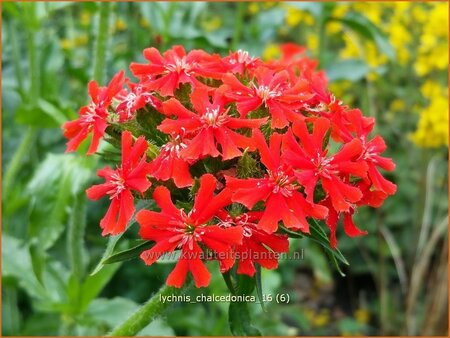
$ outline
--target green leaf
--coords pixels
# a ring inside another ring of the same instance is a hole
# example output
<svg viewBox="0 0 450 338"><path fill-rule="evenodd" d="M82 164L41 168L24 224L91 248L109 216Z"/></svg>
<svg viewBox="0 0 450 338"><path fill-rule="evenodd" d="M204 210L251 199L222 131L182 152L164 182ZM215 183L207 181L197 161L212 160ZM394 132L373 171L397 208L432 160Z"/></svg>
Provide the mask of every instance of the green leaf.
<svg viewBox="0 0 450 338"><path fill-rule="evenodd" d="M59 154L48 154L44 161L39 165L27 186L26 193L29 197L31 210L29 218L29 236L38 242L41 247L45 249L52 247L63 231L68 218L67 207L77 194L80 194L86 187L88 181L93 174L93 169L97 160L89 158Z"/></svg>
<svg viewBox="0 0 450 338"><path fill-rule="evenodd" d="M242 157L240 157L238 161L236 171L237 169L237 175L239 178L243 178L254 177L255 175L258 171L258 165L256 160L249 154L247 148L243 153Z"/></svg>
<svg viewBox="0 0 450 338"><path fill-rule="evenodd" d="M344 265L350 265L339 249L333 249L330 245L329 240L325 232L315 220L311 219L309 223L310 223L310 234L306 236L314 241L318 243L324 248L332 263L336 269L342 276L346 276L345 275L339 265L337 260L341 261Z"/></svg>
<svg viewBox="0 0 450 338"><path fill-rule="evenodd" d="M261 267L259 264L255 263L256 272L255 277L255 281L256 291L261 307L264 312L266 312L265 304L263 300L262 280L261 277Z"/></svg>
<svg viewBox="0 0 450 338"><path fill-rule="evenodd" d="M27 246L24 246L19 239L13 237L2 233L2 278L7 277L12 277L17 280L20 286L31 296L38 299L47 299L49 296L46 290L36 277L33 271L31 259Z"/></svg>
<svg viewBox="0 0 450 338"><path fill-rule="evenodd" d="M235 286L234 285L231 276L230 270L226 271L227 272L222 273L222 276L228 289L233 295L236 294Z"/></svg>
<svg viewBox="0 0 450 338"><path fill-rule="evenodd" d="M303 233L299 232L293 231L287 228L280 224L279 224L278 228L280 232L280 233L285 234L290 238L304 238L305 236Z"/></svg>
<svg viewBox="0 0 450 338"><path fill-rule="evenodd" d="M67 119L66 114L68 113L63 113L61 109L52 103L46 100L42 99L38 99L35 105L23 103L17 109L15 114L17 123L22 124L38 127L45 128L56 128L61 126Z"/></svg>
<svg viewBox="0 0 450 338"><path fill-rule="evenodd" d="M104 261L112 255L115 247L117 243L122 236L126 232L120 234L115 236L110 236L108 242L107 246L102 256L102 257L97 265L90 274L92 276L100 272L105 265ZM154 208L155 204L153 200L139 200L136 206L136 214L140 210L146 208L150 210ZM135 221L134 216L128 226L128 228L132 226Z"/></svg>
<svg viewBox="0 0 450 338"><path fill-rule="evenodd" d="M374 24L366 17L359 13L348 13L342 18L336 18L332 17L327 21L338 21L363 37L372 41L377 45L378 49L392 60L396 59L395 58L395 51L389 41L385 34Z"/></svg>
<svg viewBox="0 0 450 338"><path fill-rule="evenodd" d="M80 293L81 298L80 305L80 309L82 313L87 308L89 304L101 291L104 287L111 279L115 273L122 264L115 264L103 267L99 272L94 275L89 275L81 286Z"/></svg>
<svg viewBox="0 0 450 338"><path fill-rule="evenodd" d="M109 264L133 259L139 257L142 252L147 249L151 248L151 247L153 243L152 241L145 241L136 246L129 249L118 252L111 255L103 260L102 259L102 264Z"/></svg>
<svg viewBox="0 0 450 338"><path fill-rule="evenodd" d="M347 60L339 61L330 65L326 70L327 76L330 82L338 80L344 80L357 81L364 78L368 74L370 70L369 66L362 60L352 59Z"/></svg>
<svg viewBox="0 0 450 338"><path fill-rule="evenodd" d="M261 332L257 329L251 325L251 321L247 302L231 302L229 306L229 324L231 332L235 336L261 336Z"/></svg>
<svg viewBox="0 0 450 338"><path fill-rule="evenodd" d="M85 317L90 320L94 320L96 324L105 325L108 327L108 331L129 316L138 309L138 305L133 301L129 299L118 297L116 297L111 299L99 298L93 300L89 305L86 312Z"/></svg>
<svg viewBox="0 0 450 338"><path fill-rule="evenodd" d="M105 265L104 260L111 256L115 247L117 243L124 233L122 233L116 236L110 236L108 240L107 246L100 261L94 269L90 274L90 276L94 276L95 275L101 271Z"/></svg>

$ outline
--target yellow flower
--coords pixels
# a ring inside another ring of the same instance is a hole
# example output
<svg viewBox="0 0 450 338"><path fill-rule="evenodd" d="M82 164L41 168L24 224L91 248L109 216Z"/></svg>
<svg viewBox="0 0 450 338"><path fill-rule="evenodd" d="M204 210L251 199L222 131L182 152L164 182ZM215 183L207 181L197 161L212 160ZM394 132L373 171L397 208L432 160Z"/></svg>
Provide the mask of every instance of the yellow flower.
<svg viewBox="0 0 450 338"><path fill-rule="evenodd" d="M435 81L428 79L423 84L420 89L422 95L426 98L431 99L431 98L443 95L445 96L446 88L441 86L440 84Z"/></svg>
<svg viewBox="0 0 450 338"><path fill-rule="evenodd" d="M314 18L309 12L289 6L287 9L286 14L286 23L289 27L293 27L298 25L300 23L310 26L314 25Z"/></svg>
<svg viewBox="0 0 450 338"><path fill-rule="evenodd" d="M448 146L448 116L449 112L448 107L448 97L436 96L431 101L430 105L422 111L420 117L416 131L410 135L411 140L420 147L427 148L437 148L443 146Z"/></svg>
<svg viewBox="0 0 450 338"><path fill-rule="evenodd" d="M121 18L117 18L115 25L116 30L121 31L122 31L126 30L127 26L125 21Z"/></svg>
<svg viewBox="0 0 450 338"><path fill-rule="evenodd" d="M314 52L318 50L319 44L319 42L317 34L308 34L306 40L307 38L306 44L307 42L307 47L310 51Z"/></svg>
<svg viewBox="0 0 450 338"><path fill-rule="evenodd" d="M271 60L279 58L281 54L281 51L279 45L270 43L272 44L270 44L267 45L262 54L263 59L266 60Z"/></svg>
<svg viewBox="0 0 450 338"><path fill-rule="evenodd" d="M335 7L333 9L332 16L336 18L342 18L347 14L349 10L349 6L348 3L337 3Z"/></svg>
<svg viewBox="0 0 450 338"><path fill-rule="evenodd" d="M60 42L60 47L65 50L69 50L73 48L74 45L72 40L66 39L61 39Z"/></svg>
<svg viewBox="0 0 450 338"><path fill-rule="evenodd" d="M356 321L363 324L367 324L369 322L370 318L370 313L367 309L361 308L359 309L358 309L354 312L354 316Z"/></svg>
<svg viewBox="0 0 450 338"><path fill-rule="evenodd" d="M85 34L78 36L74 39L74 45L78 47L79 46L85 46L88 42L88 36Z"/></svg>
<svg viewBox="0 0 450 338"><path fill-rule="evenodd" d="M340 52L340 56L343 58L352 58L359 57L360 55L360 51L358 47L358 46L354 40L352 35L348 34L344 34L343 37L344 42L345 46Z"/></svg>
<svg viewBox="0 0 450 338"><path fill-rule="evenodd" d="M365 54L367 64L372 67L378 67L385 64L388 60L387 56L379 52L376 45L371 41L366 41L365 46L365 50L366 56Z"/></svg>
<svg viewBox="0 0 450 338"><path fill-rule="evenodd" d="M260 10L259 4L254 2L253 2L249 4L248 8L248 12L253 15L254 14L258 13Z"/></svg>
<svg viewBox="0 0 450 338"><path fill-rule="evenodd" d="M91 22L91 16L92 16L90 12L86 11L82 11L80 15L80 24L83 26L88 26Z"/></svg>
<svg viewBox="0 0 450 338"><path fill-rule="evenodd" d="M329 323L330 319L329 309L323 309L313 317L312 324L315 327L321 327L325 326Z"/></svg>
<svg viewBox="0 0 450 338"><path fill-rule="evenodd" d="M396 99L392 101L390 105L390 110L396 112L397 112L401 111L405 109L405 102L403 100L399 99Z"/></svg>
<svg viewBox="0 0 450 338"><path fill-rule="evenodd" d="M262 4L263 8L268 9L273 7L277 5L277 2L263 2Z"/></svg>
<svg viewBox="0 0 450 338"><path fill-rule="evenodd" d="M221 27L222 23L222 21L220 17L218 16L214 16L209 19L202 22L202 24L201 24L203 29L208 32L212 32L216 30Z"/></svg>
<svg viewBox="0 0 450 338"><path fill-rule="evenodd" d="M142 17L141 16L139 23L141 26L146 28L150 27L150 23L146 18Z"/></svg>

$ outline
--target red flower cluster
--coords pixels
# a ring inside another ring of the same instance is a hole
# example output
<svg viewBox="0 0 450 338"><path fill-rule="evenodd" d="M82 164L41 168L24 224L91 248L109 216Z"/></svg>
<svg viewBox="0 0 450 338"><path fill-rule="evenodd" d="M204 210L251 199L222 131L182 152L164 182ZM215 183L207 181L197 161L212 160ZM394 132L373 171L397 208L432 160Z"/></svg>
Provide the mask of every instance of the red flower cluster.
<svg viewBox="0 0 450 338"><path fill-rule="evenodd" d="M95 152L109 125L121 131L122 164L114 170L107 167L97 173L106 181L87 190L88 198L98 199L105 195L110 196L111 204L100 224L104 235L122 233L135 214L134 199L152 197L161 211L140 210L136 216L142 238L154 242L154 246L140 255L149 266L166 254L181 253L178 261L166 284L181 287L189 271L198 287L209 285L210 275L204 262L211 259L218 260L222 273L237 263L237 273L254 276L256 263L270 270L277 267L279 254L289 251L289 243L281 225L293 231L309 234L309 219L323 220L330 230L330 245L335 248L338 222L342 217L344 232L351 237L367 233L355 227L352 217L359 206L379 207L388 196L395 193L397 186L382 176L380 169L391 171L396 167L392 160L379 155L387 148L381 136L370 137L375 120L362 115L361 111L344 105L328 91L325 73L316 70L316 61L305 56L303 47L287 44L283 46L281 60L266 63L240 50L225 57L195 49L187 54L182 46L175 46L162 55L154 48L144 49L144 56L148 62L143 64L131 63L130 70L139 81L133 84L119 72L107 87L99 87L95 81L88 84L92 102L80 110L78 119L64 124L64 135L68 138L67 151L73 151L92 133L92 140L88 155ZM140 116L155 123L142 126ZM177 203L172 202L171 195L177 196ZM131 129L129 122L140 127ZM151 143L152 152L146 152Z"/></svg>

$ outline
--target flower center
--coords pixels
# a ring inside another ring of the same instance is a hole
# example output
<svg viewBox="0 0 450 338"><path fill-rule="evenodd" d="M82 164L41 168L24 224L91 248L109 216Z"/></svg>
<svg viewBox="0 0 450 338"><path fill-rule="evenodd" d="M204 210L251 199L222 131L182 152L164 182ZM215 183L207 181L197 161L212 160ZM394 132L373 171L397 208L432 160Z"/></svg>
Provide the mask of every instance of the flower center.
<svg viewBox="0 0 450 338"><path fill-rule="evenodd" d="M194 209L187 214L185 212L182 208L180 211L181 220L173 220L168 223L175 227L167 229L176 233L168 242L178 242L177 248L181 248L185 245L188 245L188 247L191 251L193 248L193 242L201 242L201 237L204 233L204 229L202 229L202 226L195 226L191 219L191 214L193 213Z"/></svg>
<svg viewBox="0 0 450 338"><path fill-rule="evenodd" d="M283 196L288 197L292 196L292 192L295 190L295 186L292 183L296 178L286 173L283 169L279 169L277 172L272 172L270 171L268 172L270 181L273 185L273 193L281 193Z"/></svg>
<svg viewBox="0 0 450 338"><path fill-rule="evenodd" d="M110 198L111 200L119 196L122 191L126 190L124 178L118 173L117 172L112 175L111 176L111 180L110 182L114 187L109 191L106 193L110 194Z"/></svg>
<svg viewBox="0 0 450 338"><path fill-rule="evenodd" d="M172 140L170 141L162 147L161 151L163 151L175 156L179 156L180 151L187 147L188 146L184 143L183 143L180 135L175 136L177 137L172 138Z"/></svg>
<svg viewBox="0 0 450 338"><path fill-rule="evenodd" d="M269 99L281 96L281 92L277 90L278 88L278 86L277 86L273 89L269 88L271 87L265 86L264 85L256 88L255 88L257 96L258 96L265 102Z"/></svg>
<svg viewBox="0 0 450 338"><path fill-rule="evenodd" d="M91 102L88 107L86 113L80 117L81 123L86 124L92 124L95 120L95 119L99 117L97 113L97 105L93 102Z"/></svg>
<svg viewBox="0 0 450 338"><path fill-rule="evenodd" d="M332 163L333 159L333 157L329 157L329 158L324 157L319 153L317 153L317 155L316 159L311 159L312 162L316 165L317 169L317 171L315 175L320 175L325 178L330 179L332 175L337 175L338 171Z"/></svg>
<svg viewBox="0 0 450 338"><path fill-rule="evenodd" d="M189 74L192 70L194 68L195 64L189 63L187 62L185 57L181 58L177 58L175 59L175 63L169 64L165 66L168 71L172 72L176 72L179 74L182 72L189 76L191 74Z"/></svg>
<svg viewBox="0 0 450 338"><path fill-rule="evenodd" d="M226 122L228 118L226 112L221 114L220 111L220 107L215 107L217 108L207 108L205 113L201 118L202 121L206 126L215 128L219 127L225 123L227 123Z"/></svg>

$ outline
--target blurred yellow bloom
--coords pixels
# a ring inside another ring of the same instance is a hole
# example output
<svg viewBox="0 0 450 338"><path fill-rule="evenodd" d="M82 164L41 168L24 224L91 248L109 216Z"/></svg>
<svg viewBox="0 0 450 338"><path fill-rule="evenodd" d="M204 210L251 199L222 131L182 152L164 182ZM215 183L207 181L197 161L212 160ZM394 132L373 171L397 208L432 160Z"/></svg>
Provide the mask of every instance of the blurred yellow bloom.
<svg viewBox="0 0 450 338"><path fill-rule="evenodd" d="M147 28L150 27L150 23L146 18L142 17L141 17L139 22L140 26Z"/></svg>
<svg viewBox="0 0 450 338"><path fill-rule="evenodd" d="M370 41L366 41L365 44L366 61L370 67L378 67L387 63L388 59L386 55L379 52L374 42Z"/></svg>
<svg viewBox="0 0 450 338"><path fill-rule="evenodd" d="M355 42L350 34L343 34L343 39L345 46L340 52L340 56L343 58L355 58L360 56L360 51L357 44Z"/></svg>
<svg viewBox="0 0 450 338"><path fill-rule="evenodd" d="M357 309L354 313L354 317L356 321L363 324L367 324L369 322L370 318L370 313L367 309L361 308L359 309Z"/></svg>
<svg viewBox="0 0 450 338"><path fill-rule="evenodd" d="M249 4L248 8L248 12L251 14L255 14L260 11L260 8L258 3L253 2Z"/></svg>
<svg viewBox="0 0 450 338"><path fill-rule="evenodd" d="M307 320L310 322L312 321L315 315L315 312L312 310L308 308L304 308L303 311L303 313Z"/></svg>
<svg viewBox="0 0 450 338"><path fill-rule="evenodd" d="M317 34L311 33L313 34L308 34L306 44L307 42L307 47L310 51L314 52L318 50L319 44L319 40Z"/></svg>
<svg viewBox="0 0 450 338"><path fill-rule="evenodd" d="M286 16L286 24L291 27L297 26L300 23L310 26L314 25L315 20L313 16L308 12L294 7L289 6L287 9Z"/></svg>
<svg viewBox="0 0 450 338"><path fill-rule="evenodd" d="M268 44L265 48L262 54L263 59L266 60L271 60L279 58L281 54L281 51L279 45L275 44Z"/></svg>
<svg viewBox="0 0 450 338"><path fill-rule="evenodd" d="M325 326L329 323L330 319L329 309L323 309L313 317L312 322L311 324L315 327L321 327Z"/></svg>
<svg viewBox="0 0 450 338"><path fill-rule="evenodd" d="M396 112L397 112L401 111L405 109L405 102L403 100L399 99L396 99L392 101L390 105L390 110Z"/></svg>
<svg viewBox="0 0 450 338"><path fill-rule="evenodd" d="M332 15L333 17L337 18L341 18L345 16L348 12L349 11L349 7L348 3L337 3L333 10Z"/></svg>
<svg viewBox="0 0 450 338"><path fill-rule="evenodd" d="M80 24L83 26L88 26L91 22L91 16L92 16L90 12L86 11L82 11L80 15Z"/></svg>
<svg viewBox="0 0 450 338"><path fill-rule="evenodd" d="M421 92L424 97L428 99L431 99L438 96L445 96L445 95L447 88L446 88L442 86L434 80L428 79L423 84L420 89Z"/></svg>
<svg viewBox="0 0 450 338"><path fill-rule="evenodd" d="M74 40L74 45L78 47L79 46L83 46L87 45L88 41L88 36L84 34L83 35L77 36Z"/></svg>
<svg viewBox="0 0 450 338"><path fill-rule="evenodd" d="M127 26L125 21L121 18L117 18L115 25L116 30L121 31L122 31L126 30Z"/></svg>
<svg viewBox="0 0 450 338"><path fill-rule="evenodd" d="M268 9L273 7L277 5L277 2L263 2L262 4L263 8Z"/></svg>
<svg viewBox="0 0 450 338"><path fill-rule="evenodd" d="M204 20L201 24L202 27L205 31L210 32L214 31L221 27L222 23L222 21L220 17L219 16L215 16L208 19L209 20Z"/></svg>
<svg viewBox="0 0 450 338"><path fill-rule="evenodd" d="M423 4L417 4L417 3L412 6L411 13L412 19L416 22L421 24L428 20L428 13L423 6Z"/></svg>
<svg viewBox="0 0 450 338"><path fill-rule="evenodd" d="M68 39L61 39L60 42L60 47L65 50L69 50L73 48L74 46L73 41Z"/></svg>
<svg viewBox="0 0 450 338"><path fill-rule="evenodd" d="M429 148L435 148L443 146L448 146L448 116L449 112L448 107L448 97L437 96L431 100L430 105L422 111L420 117L416 131L411 136L412 141L420 147Z"/></svg>

